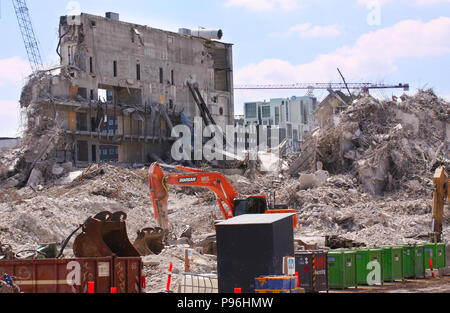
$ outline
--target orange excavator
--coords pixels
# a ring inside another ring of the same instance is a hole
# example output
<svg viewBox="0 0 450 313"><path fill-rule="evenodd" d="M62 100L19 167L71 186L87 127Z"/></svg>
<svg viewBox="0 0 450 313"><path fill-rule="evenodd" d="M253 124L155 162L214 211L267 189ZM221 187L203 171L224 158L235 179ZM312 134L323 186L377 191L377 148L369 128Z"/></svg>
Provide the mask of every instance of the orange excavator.
<svg viewBox="0 0 450 313"><path fill-rule="evenodd" d="M126 228L126 212L101 212L94 216L90 217L67 237L63 244L57 258L62 257L64 249L68 243L78 230L82 229L82 233L75 238L73 249L75 256L79 258L88 257L104 257L114 255L121 257L145 256L151 254L159 254L163 249L169 234L168 207L168 191L167 186L172 185L187 187L200 187L209 189L215 193L219 206L224 218L227 219L244 214L295 213L285 205L272 205L270 210L266 195L240 196L226 177L220 173L179 166L160 165L154 162L149 169L150 194L153 204L155 218L159 226L155 228L146 228L138 232L136 240L133 244L129 240ZM204 248L212 252L208 254L214 254L214 240L207 239ZM183 172L182 174L171 173L165 174L161 167ZM294 228L297 223L296 214L293 218Z"/></svg>
<svg viewBox="0 0 450 313"><path fill-rule="evenodd" d="M271 208L269 208L267 197L263 195L240 196L230 182L223 174L216 172L210 172L205 170L190 168L182 166L172 166L153 163L149 170L149 175L150 193L153 204L155 217L160 227L165 230L169 230L168 215L168 198L169 194L167 186L172 185L187 187L197 187L209 189L215 193L217 202L224 218L227 220L240 215L249 214L295 213L295 210L289 208L285 205L275 205ZM164 173L162 167L185 173ZM295 228L297 223L296 215L294 214L293 222Z"/></svg>

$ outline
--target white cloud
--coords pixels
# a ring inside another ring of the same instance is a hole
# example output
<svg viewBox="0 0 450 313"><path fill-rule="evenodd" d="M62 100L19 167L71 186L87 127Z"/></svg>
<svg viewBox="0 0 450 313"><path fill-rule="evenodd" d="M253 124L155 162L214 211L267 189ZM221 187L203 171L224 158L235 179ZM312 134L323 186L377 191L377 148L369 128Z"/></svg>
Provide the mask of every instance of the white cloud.
<svg viewBox="0 0 450 313"><path fill-rule="evenodd" d="M359 37L352 46L344 46L331 53L319 55L309 63L299 64L293 64L285 60L275 59L267 59L255 64L250 64L235 71L235 84L273 84L315 82L321 82L325 83L339 79L336 68L343 70L347 79L352 81L367 80L372 81L387 77L398 70L397 61L401 59L410 59L413 63L415 58L434 57L450 54L450 17L442 17L426 22L418 20L406 20L389 27L365 34ZM242 99L242 95L237 94L238 101Z"/></svg>
<svg viewBox="0 0 450 313"><path fill-rule="evenodd" d="M32 73L30 67L29 62L22 59L16 56L10 58L4 59L0 59L0 87L8 85L21 85L26 77Z"/></svg>
<svg viewBox="0 0 450 313"><path fill-rule="evenodd" d="M19 129L20 121L20 112L19 105L18 101L10 100L0 100L0 137L17 137L20 131Z"/></svg>
<svg viewBox="0 0 450 313"><path fill-rule="evenodd" d="M0 96L4 97L0 101L0 137L13 137L17 136L19 132L20 116L20 111L18 101L7 99L14 96L14 93L19 92L23 85L26 79L31 73L29 62L24 60L16 56L10 58L0 59Z"/></svg>
<svg viewBox="0 0 450 313"><path fill-rule="evenodd" d="M293 11L299 9L303 7L304 0L225 0L224 6L228 8L233 7L241 7L251 11L263 12L264 11L270 11L276 9L280 9L284 11ZM395 2L409 5L414 6L423 6L430 5L443 4L450 3L450 0L381 0L356 0L357 4L363 6L373 5L376 4L381 5L390 4Z"/></svg>
<svg viewBox="0 0 450 313"><path fill-rule="evenodd" d="M260 11L258 12L266 11L270 11L276 9L280 9L284 11L292 11L301 8L302 6L301 0L227 0L224 5L224 6L228 8L233 7L242 7L248 10L253 11Z"/></svg>
<svg viewBox="0 0 450 313"><path fill-rule="evenodd" d="M302 37L307 38L335 37L341 35L341 27L336 24L325 26L315 25L315 26L310 23L305 24L298 24L294 26L289 29L288 34L297 33Z"/></svg>
<svg viewBox="0 0 450 313"><path fill-rule="evenodd" d="M404 3L408 4L412 6L421 6L432 5L450 3L450 0L394 0L357 0L358 5L365 5L365 6L374 4L383 5L396 2L397 3Z"/></svg>

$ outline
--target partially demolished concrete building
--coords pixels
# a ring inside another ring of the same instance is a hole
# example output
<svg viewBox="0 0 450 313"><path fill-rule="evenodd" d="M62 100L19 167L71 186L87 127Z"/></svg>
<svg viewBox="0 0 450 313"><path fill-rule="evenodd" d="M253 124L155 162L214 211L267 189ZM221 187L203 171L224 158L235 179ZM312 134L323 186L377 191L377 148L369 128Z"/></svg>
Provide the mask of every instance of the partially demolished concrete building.
<svg viewBox="0 0 450 313"><path fill-rule="evenodd" d="M334 126L338 121L338 117L339 113L345 110L352 101L350 96L346 96L345 94L340 91L335 91L329 88L329 94L320 104L313 114L315 118L318 122L318 126L323 129L329 128Z"/></svg>
<svg viewBox="0 0 450 313"><path fill-rule="evenodd" d="M58 76L40 73L30 81L22 93L21 106L28 109L28 133L34 128L55 128L62 137L55 144L53 152L59 163L72 162L77 166L102 161L116 161L122 163L145 163L159 158L170 159L170 148L174 140L171 136L171 128L180 122L181 113L191 120L200 113L186 82L196 83L216 123L221 126L234 124L232 45L211 39L221 39L222 31L191 31L183 29L176 33L120 21L117 13L107 13L105 17L86 14L61 17L59 28L60 40L57 50L61 59ZM34 115L30 114L30 104L39 102L39 106ZM40 126L33 117L39 112ZM49 122L43 127L42 120Z"/></svg>

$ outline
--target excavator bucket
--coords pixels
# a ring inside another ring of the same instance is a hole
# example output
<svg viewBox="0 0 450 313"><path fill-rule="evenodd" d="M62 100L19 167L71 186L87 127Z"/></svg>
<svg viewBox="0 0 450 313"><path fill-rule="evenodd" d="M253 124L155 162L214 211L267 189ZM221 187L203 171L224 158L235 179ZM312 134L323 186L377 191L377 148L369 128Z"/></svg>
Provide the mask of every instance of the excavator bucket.
<svg viewBox="0 0 450 313"><path fill-rule="evenodd" d="M163 228L146 228L138 232L138 236L133 245L140 255L144 256L156 254L160 254L164 247L163 241L165 236Z"/></svg>
<svg viewBox="0 0 450 313"><path fill-rule="evenodd" d="M73 251L76 257L105 257L110 256L113 254L112 252L103 240L102 233L103 225L105 218L109 217L111 213L107 212L102 212L93 217L89 218L84 225L82 234L76 237L73 247Z"/></svg>
<svg viewBox="0 0 450 313"><path fill-rule="evenodd" d="M125 221L126 219L126 213L122 212L111 213L106 211L98 214L93 217L89 218L83 227L83 232L76 238L73 246L73 250L76 257L106 257L114 255L121 257L137 257L140 255L133 246L130 241L127 234Z"/></svg>

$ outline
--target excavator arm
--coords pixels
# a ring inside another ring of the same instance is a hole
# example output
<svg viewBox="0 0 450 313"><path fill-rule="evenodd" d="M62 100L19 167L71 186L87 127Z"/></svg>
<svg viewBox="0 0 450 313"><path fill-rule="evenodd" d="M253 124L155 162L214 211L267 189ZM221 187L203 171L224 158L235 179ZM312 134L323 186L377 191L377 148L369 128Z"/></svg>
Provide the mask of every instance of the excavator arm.
<svg viewBox="0 0 450 313"><path fill-rule="evenodd" d="M216 172L209 172L199 169L189 168L181 166L174 166L160 165L154 162L149 169L149 180L151 197L153 204L155 217L160 227L164 229L168 229L168 185L174 185L188 187L197 187L209 189L215 193L218 204L225 219L233 218L234 200L238 194L226 177L220 173ZM160 167L170 168L177 171L181 171L186 173L174 174L176 173L165 174Z"/></svg>
<svg viewBox="0 0 450 313"><path fill-rule="evenodd" d="M435 172L433 179L434 188L433 197L432 225L432 231L430 235L432 242L441 242L442 238L442 230L444 211L444 205L445 201L450 201L450 178L448 173L445 167L439 167Z"/></svg>

